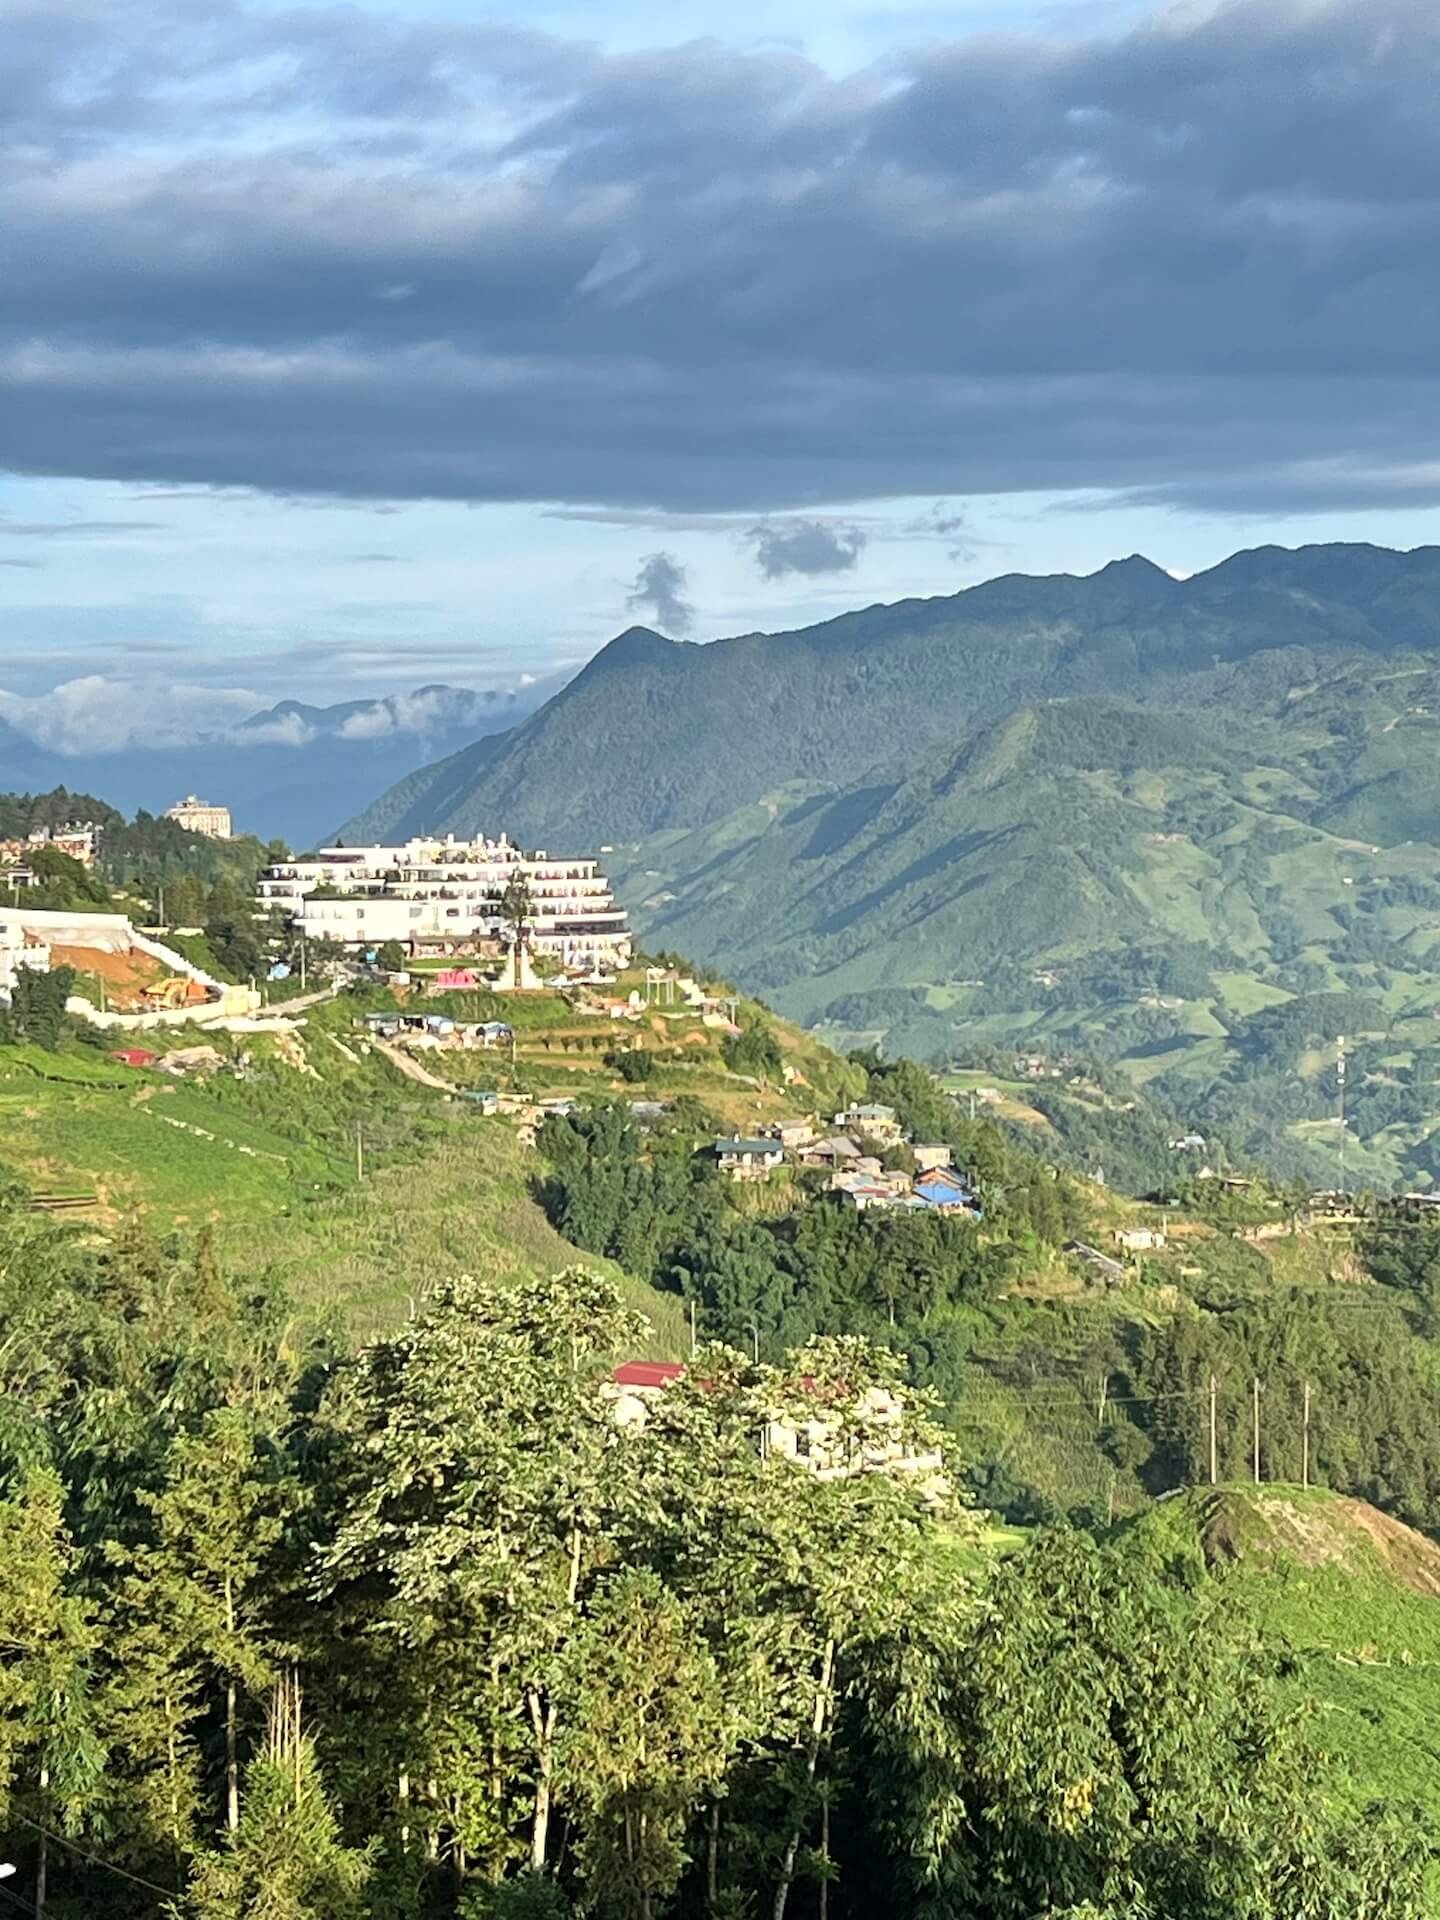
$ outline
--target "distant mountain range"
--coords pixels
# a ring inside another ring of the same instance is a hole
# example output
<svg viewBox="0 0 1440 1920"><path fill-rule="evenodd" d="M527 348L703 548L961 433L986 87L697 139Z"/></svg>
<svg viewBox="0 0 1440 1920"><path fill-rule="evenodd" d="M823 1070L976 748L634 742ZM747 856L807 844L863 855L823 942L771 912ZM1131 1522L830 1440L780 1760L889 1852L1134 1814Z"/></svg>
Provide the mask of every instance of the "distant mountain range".
<svg viewBox="0 0 1440 1920"><path fill-rule="evenodd" d="M1440 553L1346 545L1247 552L1184 582L1135 557L1087 577L1001 578L948 598L869 608L803 631L687 646L640 628L622 634L536 714L406 777L346 826L346 837L378 840L422 830L499 830L548 849L613 847L607 862L650 943L694 954L811 1023L929 1054L1005 1048L1109 1058L1233 1136L1287 1140L1297 1171L1337 1174L1334 1079L1339 1034L1353 1047L1348 1176L1386 1184L1440 1175L1433 1084L1440 1061Z"/></svg>
<svg viewBox="0 0 1440 1920"><path fill-rule="evenodd" d="M187 745L102 753L62 754L38 745L0 718L0 786L44 792L58 786L101 794L126 814L142 807L157 814L191 791L230 806L238 830L307 847L328 836L348 811L438 754L448 754L486 734L510 729L554 691L554 682L515 692L482 692L435 684L400 694L321 707L287 700Z"/></svg>

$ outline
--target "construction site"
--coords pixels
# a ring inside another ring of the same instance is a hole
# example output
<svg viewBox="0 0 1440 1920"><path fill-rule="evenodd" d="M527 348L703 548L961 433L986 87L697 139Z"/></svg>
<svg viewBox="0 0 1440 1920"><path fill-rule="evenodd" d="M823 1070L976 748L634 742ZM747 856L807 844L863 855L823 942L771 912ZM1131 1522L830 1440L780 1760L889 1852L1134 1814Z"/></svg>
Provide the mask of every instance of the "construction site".
<svg viewBox="0 0 1440 1920"><path fill-rule="evenodd" d="M75 977L67 1009L96 1025L137 1026L177 1023L210 1013L222 1016L251 1012L259 1000L250 989L224 983L192 964L179 952L148 935L121 914L40 911L11 906L0 910L0 1005L7 1004L21 971L48 973L69 969Z"/></svg>

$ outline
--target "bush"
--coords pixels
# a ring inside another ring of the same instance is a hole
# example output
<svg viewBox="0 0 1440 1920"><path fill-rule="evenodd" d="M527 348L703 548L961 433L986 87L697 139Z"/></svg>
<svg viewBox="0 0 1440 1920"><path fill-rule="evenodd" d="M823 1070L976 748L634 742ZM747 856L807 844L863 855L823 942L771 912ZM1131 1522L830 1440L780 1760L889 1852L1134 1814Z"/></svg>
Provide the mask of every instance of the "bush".
<svg viewBox="0 0 1440 1920"><path fill-rule="evenodd" d="M574 1910L564 1891L554 1880L527 1873L521 1877L490 1886L467 1889L461 1896L458 1911L460 1920L569 1920Z"/></svg>

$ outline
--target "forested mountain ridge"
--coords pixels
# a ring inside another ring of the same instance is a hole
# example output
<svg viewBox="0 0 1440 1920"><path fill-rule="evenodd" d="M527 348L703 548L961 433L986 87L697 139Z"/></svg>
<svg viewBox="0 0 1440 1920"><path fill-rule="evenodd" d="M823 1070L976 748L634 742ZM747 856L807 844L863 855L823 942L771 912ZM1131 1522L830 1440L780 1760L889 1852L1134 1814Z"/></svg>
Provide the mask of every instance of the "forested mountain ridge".
<svg viewBox="0 0 1440 1920"><path fill-rule="evenodd" d="M1007 577L945 599L869 609L796 633L686 646L632 629L526 724L414 777L349 826L349 835L500 827L541 844L608 844L611 873L646 939L698 955L792 1015L851 1039L881 1037L910 1054L959 1058L1000 1047L1119 1063L1170 1101L1311 1179L1337 1179L1337 1050L1342 1033L1361 1049L1348 1174L1382 1187L1429 1181L1440 976L1430 958L1440 933L1440 828L1433 788L1440 710L1440 553L1347 545L1245 553L1185 582L1135 558L1084 579Z"/></svg>
<svg viewBox="0 0 1440 1920"><path fill-rule="evenodd" d="M791 779L847 785L869 766L915 757L963 737L1024 702L1106 692L1144 699L1230 664L1294 648L1319 656L1379 653L1440 644L1432 603L1440 584L1440 548L1407 554L1350 546L1244 553L1186 582L1135 556L1088 577L1004 577L947 597L871 607L792 633L746 635L700 647L634 628L616 638L548 705L513 731L413 775L347 824L347 838L381 838L412 831L471 831L500 821L527 842L578 834L609 839L703 824Z"/></svg>

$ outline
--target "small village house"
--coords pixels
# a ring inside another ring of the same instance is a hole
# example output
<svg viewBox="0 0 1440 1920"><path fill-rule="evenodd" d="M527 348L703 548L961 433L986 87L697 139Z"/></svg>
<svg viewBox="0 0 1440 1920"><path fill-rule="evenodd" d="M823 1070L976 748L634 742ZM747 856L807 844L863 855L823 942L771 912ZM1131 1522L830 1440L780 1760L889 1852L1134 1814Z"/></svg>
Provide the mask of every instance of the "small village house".
<svg viewBox="0 0 1440 1920"><path fill-rule="evenodd" d="M755 1181L767 1179L772 1172L784 1164L784 1149L778 1141L766 1138L735 1138L715 1141L712 1151L719 1167L734 1181Z"/></svg>
<svg viewBox="0 0 1440 1920"><path fill-rule="evenodd" d="M902 1131L895 1108L879 1103L860 1103L852 1106L835 1115L835 1125L850 1132L855 1132L884 1143L895 1142L901 1138Z"/></svg>
<svg viewBox="0 0 1440 1920"><path fill-rule="evenodd" d="M947 1145L942 1143L912 1144L912 1151L918 1173L949 1169L953 1162L952 1149Z"/></svg>
<svg viewBox="0 0 1440 1920"><path fill-rule="evenodd" d="M819 1409L812 1420L777 1414L766 1423L760 1443L766 1456L792 1462L823 1480L853 1479L871 1473L921 1474L938 1481L944 1470L939 1451L915 1449L901 1435L903 1412L900 1402L882 1388L871 1388L862 1403L861 1414L868 1430L864 1440L853 1442L839 1433L839 1422ZM687 1371L681 1363L643 1360L621 1363L610 1378L618 1425L643 1430L655 1402Z"/></svg>
<svg viewBox="0 0 1440 1920"><path fill-rule="evenodd" d="M1167 1234L1162 1230L1143 1227L1133 1227L1114 1231L1114 1242L1121 1250L1132 1253L1164 1250L1168 1243Z"/></svg>
<svg viewBox="0 0 1440 1920"><path fill-rule="evenodd" d="M853 1163L861 1157L861 1150L856 1141L849 1137L841 1135L808 1144L799 1150L798 1157L802 1166L830 1169Z"/></svg>

